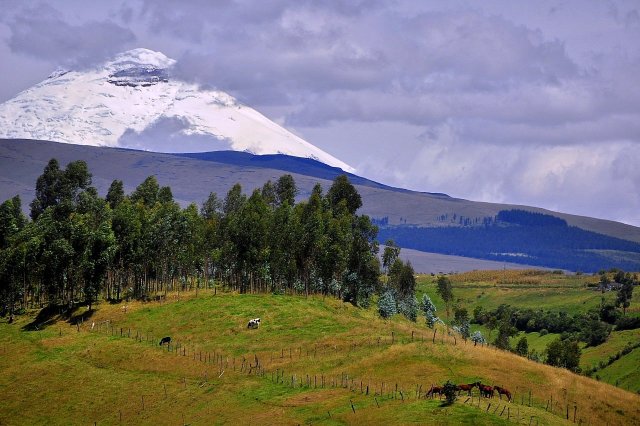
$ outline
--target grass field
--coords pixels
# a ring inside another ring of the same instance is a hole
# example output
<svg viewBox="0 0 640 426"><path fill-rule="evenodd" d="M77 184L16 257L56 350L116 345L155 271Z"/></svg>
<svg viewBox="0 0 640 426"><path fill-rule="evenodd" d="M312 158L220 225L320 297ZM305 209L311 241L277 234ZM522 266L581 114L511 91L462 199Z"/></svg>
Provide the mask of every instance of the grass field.
<svg viewBox="0 0 640 426"><path fill-rule="evenodd" d="M593 290L591 286L599 280L598 276L557 274L550 271L531 270L527 271L507 270L503 271L475 271L459 274L450 275L457 305L466 307L471 314L476 306L492 310L504 303L518 308L564 311L570 314L582 313L600 306L603 298L606 303L614 303L616 295L614 291L603 293ZM584 369L608 360L610 356L620 351L628 344L640 342L640 330L628 330L626 331L613 331L606 342L596 347L584 348L580 365ZM634 392L640 392L640 377L636 374L622 374L631 370L639 370L637 361L629 353L597 375L599 379ZM444 304L436 291L436 277L431 275L418 275L418 295L428 294L437 306L440 316L445 317ZM521 336L526 336L530 350L534 349L541 354L550 342L560 336L552 333L542 336L538 333L521 333L511 339L513 347ZM635 291L627 315L636 316L640 315L640 291ZM471 331L480 330L485 337L489 336L489 329L474 324ZM490 338L495 338L495 330Z"/></svg>
<svg viewBox="0 0 640 426"><path fill-rule="evenodd" d="M561 275L543 271L477 271L454 275L450 276L458 304L465 306L481 306L486 309L494 309L503 303L521 308L538 309L542 308L555 311L565 311L569 313L585 312L600 305L603 296L607 302L615 300L615 295L612 291L603 294L598 291L587 289L587 284L595 283L599 279L589 276ZM420 275L418 281L419 292L428 294L437 306L444 306L436 291L436 277L428 275Z"/></svg>
<svg viewBox="0 0 640 426"><path fill-rule="evenodd" d="M291 424L398 424L421 423L452 424L512 424L517 416L523 423L564 424L568 405L571 419L575 404L577 421L614 424L632 424L640 419L640 396L560 369L542 365L496 349L457 342L439 332L433 344L431 330L397 316L387 321L379 319L374 309L359 309L331 298L263 295L213 294L201 291L197 298L194 294L171 295L165 303L99 304L93 314L79 327L60 320L36 331L24 331L36 313L20 317L15 324L0 323L0 424ZM480 382L505 386L515 394L514 404L485 399L461 397L452 407L441 407L438 400L420 398L430 386L449 380L460 383ZM259 316L264 324L257 330L247 330L246 321ZM172 336L174 345L168 349L157 345L161 336Z"/></svg>

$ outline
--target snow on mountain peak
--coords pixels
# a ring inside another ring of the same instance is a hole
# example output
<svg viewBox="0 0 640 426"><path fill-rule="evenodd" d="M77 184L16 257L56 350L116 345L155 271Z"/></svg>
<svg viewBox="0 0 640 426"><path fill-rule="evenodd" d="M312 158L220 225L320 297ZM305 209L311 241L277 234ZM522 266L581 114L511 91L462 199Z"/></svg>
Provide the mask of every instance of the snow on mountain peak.
<svg viewBox="0 0 640 426"><path fill-rule="evenodd" d="M136 48L116 55L114 59L105 63L103 67L112 70L121 70L133 66L143 66L152 67L160 69L167 69L173 66L177 62L173 59L169 58L165 55L163 53L143 48Z"/></svg>
<svg viewBox="0 0 640 426"><path fill-rule="evenodd" d="M0 138L21 139L38 139L97 146L125 147L165 152L190 152L229 149L257 154L283 154L314 159L350 172L355 169L295 135L248 106L241 105L230 94L213 90L203 90L194 84L170 78L170 70L177 62L159 52L138 48L119 54L112 60L95 69L81 72L77 71L57 70L42 82L22 92L12 99L0 105Z"/></svg>

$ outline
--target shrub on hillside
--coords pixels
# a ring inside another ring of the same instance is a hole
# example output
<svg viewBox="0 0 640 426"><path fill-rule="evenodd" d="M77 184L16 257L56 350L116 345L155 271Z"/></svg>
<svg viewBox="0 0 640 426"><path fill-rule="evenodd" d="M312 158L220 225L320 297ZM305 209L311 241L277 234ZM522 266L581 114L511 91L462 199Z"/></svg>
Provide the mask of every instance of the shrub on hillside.
<svg viewBox="0 0 640 426"><path fill-rule="evenodd" d="M475 331L471 336L471 340L474 344L475 347L478 343L482 344L484 344L487 342L480 331Z"/></svg>
<svg viewBox="0 0 640 426"><path fill-rule="evenodd" d="M580 372L579 361L580 361L581 351L577 341L573 340L566 340L558 339L549 343L546 350L547 355L546 362L547 364L568 369L575 372Z"/></svg>
<svg viewBox="0 0 640 426"><path fill-rule="evenodd" d="M457 386L449 380L443 385L443 392L445 396L445 400L442 404L446 406L451 405L454 403L457 396Z"/></svg>
<svg viewBox="0 0 640 426"><path fill-rule="evenodd" d="M515 351L518 355L525 357L527 357L528 353L529 353L528 344L526 336L523 336L517 343Z"/></svg>
<svg viewBox="0 0 640 426"><path fill-rule="evenodd" d="M380 297L378 301L378 311L381 317L385 319L389 318L397 313L396 308L396 302L393 293L390 289L387 289Z"/></svg>
<svg viewBox="0 0 640 426"><path fill-rule="evenodd" d="M617 331L635 329L640 328L640 317L621 317L616 321L615 326Z"/></svg>
<svg viewBox="0 0 640 426"><path fill-rule="evenodd" d="M436 314L436 307L426 293L423 297L421 304L421 309L425 317L426 323L429 328L433 328L436 323L440 321Z"/></svg>
<svg viewBox="0 0 640 426"><path fill-rule="evenodd" d="M405 316L408 319L414 322L418 321L417 320L418 308L418 303L415 297L413 295L398 300L397 307L398 312Z"/></svg>

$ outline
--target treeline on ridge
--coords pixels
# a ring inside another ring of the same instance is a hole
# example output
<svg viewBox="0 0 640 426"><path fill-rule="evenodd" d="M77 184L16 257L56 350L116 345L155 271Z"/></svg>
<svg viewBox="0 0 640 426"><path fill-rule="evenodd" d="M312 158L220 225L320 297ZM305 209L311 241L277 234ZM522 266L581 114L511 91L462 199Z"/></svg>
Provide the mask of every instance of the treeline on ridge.
<svg viewBox="0 0 640 426"><path fill-rule="evenodd" d="M362 204L361 197L345 175L337 177L327 192L317 183L307 201L296 202L297 188L292 175L284 175L275 182L267 182L247 196L238 183L222 199L212 192L199 208L193 203L183 209L174 201L170 187L160 187L155 177L151 175L128 196L124 193L122 180L113 181L104 199L91 184L91 175L84 161L70 162L64 170L52 158L36 182L36 196L31 205L31 221L22 214L20 197L5 201L0 207L0 309L5 313L29 306L70 306L81 301L91 304L101 295L109 299L119 300L124 297L143 298L157 292L206 286L216 280L238 292L270 292L332 295L354 304L366 306L377 285L380 267L377 257L377 227L372 224L368 216L355 214Z"/></svg>

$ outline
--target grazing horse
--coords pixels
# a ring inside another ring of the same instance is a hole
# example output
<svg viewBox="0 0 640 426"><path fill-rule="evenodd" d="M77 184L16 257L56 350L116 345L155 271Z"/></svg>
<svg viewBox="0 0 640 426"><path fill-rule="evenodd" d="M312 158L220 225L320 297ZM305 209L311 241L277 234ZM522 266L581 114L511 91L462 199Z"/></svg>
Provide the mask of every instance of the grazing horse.
<svg viewBox="0 0 640 426"><path fill-rule="evenodd" d="M171 337L170 337L166 336L168 337L163 337L160 341L159 345L163 345L165 343L169 345L171 341Z"/></svg>
<svg viewBox="0 0 640 426"><path fill-rule="evenodd" d="M497 386L494 387L495 390L498 394L501 400L502 395L505 395L510 403L512 399L512 396L509 390L505 388Z"/></svg>
<svg viewBox="0 0 640 426"><path fill-rule="evenodd" d="M458 391L458 396L462 390L468 392L469 397L470 396L472 395L471 391L476 385L476 383L472 383L468 384L460 384L456 386L456 390Z"/></svg>
<svg viewBox="0 0 640 426"><path fill-rule="evenodd" d="M433 398L435 394L439 394L438 395L440 399L443 393L443 387L438 386L434 386L432 385L431 389L428 391L425 397L429 397Z"/></svg>
<svg viewBox="0 0 640 426"><path fill-rule="evenodd" d="M481 396L488 398L492 398L494 395L494 388L490 386L484 385L480 382L476 382L476 386L479 388Z"/></svg>

